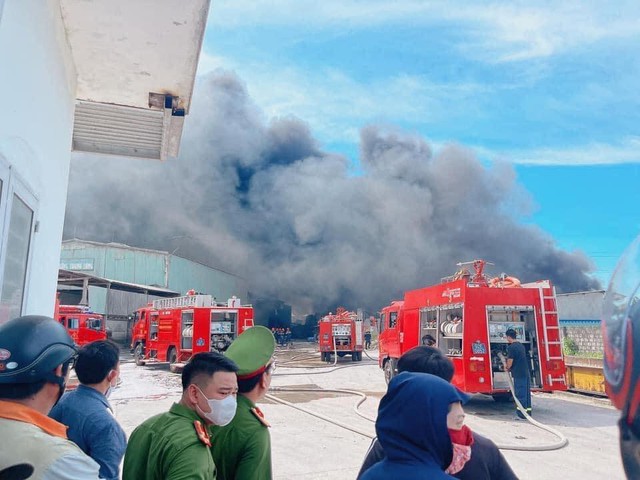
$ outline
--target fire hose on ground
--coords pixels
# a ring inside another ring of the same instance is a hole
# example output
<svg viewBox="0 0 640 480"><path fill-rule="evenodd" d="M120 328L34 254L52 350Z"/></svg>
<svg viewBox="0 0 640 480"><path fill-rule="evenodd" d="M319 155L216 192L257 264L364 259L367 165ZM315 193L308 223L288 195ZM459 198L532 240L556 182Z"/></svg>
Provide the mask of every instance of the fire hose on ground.
<svg viewBox="0 0 640 480"><path fill-rule="evenodd" d="M518 399L515 394L515 388L510 374L507 375L510 390L518 409L524 416L526 420L534 426L546 431L560 439L554 443L546 445L529 446L521 445L497 444L498 448L504 450L529 451L548 451L560 449L568 445L568 440L562 433L555 429L535 420L531 417ZM359 396L360 400L353 407L356 414L369 421L374 422L376 420L361 413L358 409L360 405L366 401L367 397L364 393L358 391L342 389L302 388L283 388L273 387L271 391L292 392L309 392L332 393L341 393ZM286 405L326 421L369 438L373 438L373 436L358 429L352 427L342 422L334 420L326 416L288 402L272 395L268 395L268 398L275 402ZM351 365L347 366L343 366L320 372L288 373L280 375L309 375L329 373L344 368L350 368L357 365ZM334 340L334 352L336 355L333 365L335 366L337 361L337 348ZM503 356L501 358L506 371L506 362Z"/></svg>
<svg viewBox="0 0 640 480"><path fill-rule="evenodd" d="M507 377L511 393L518 409L524 416L527 421L533 425L554 435L559 439L556 443L546 445L534 446L512 445L497 445L499 449L506 450L531 451L548 451L560 449L568 445L568 440L562 433L555 429L533 419L528 413L516 396L514 384L511 375L507 372ZM506 372L506 359L501 354L500 357Z"/></svg>

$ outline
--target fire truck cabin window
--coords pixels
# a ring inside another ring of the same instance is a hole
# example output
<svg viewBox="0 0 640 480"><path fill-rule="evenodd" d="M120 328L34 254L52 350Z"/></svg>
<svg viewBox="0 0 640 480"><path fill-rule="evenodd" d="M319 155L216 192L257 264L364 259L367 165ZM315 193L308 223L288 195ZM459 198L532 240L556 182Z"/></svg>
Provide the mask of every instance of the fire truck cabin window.
<svg viewBox="0 0 640 480"><path fill-rule="evenodd" d="M91 329L97 330L101 330L101 320L98 318L91 318L87 319L87 327Z"/></svg>
<svg viewBox="0 0 640 480"><path fill-rule="evenodd" d="M381 331L383 331L386 327L386 322L385 324L386 317L384 313L383 312L380 316L380 320L379 323Z"/></svg>
<svg viewBox="0 0 640 480"><path fill-rule="evenodd" d="M389 328L395 328L397 323L397 317L398 313L396 312L390 312L389 315Z"/></svg>

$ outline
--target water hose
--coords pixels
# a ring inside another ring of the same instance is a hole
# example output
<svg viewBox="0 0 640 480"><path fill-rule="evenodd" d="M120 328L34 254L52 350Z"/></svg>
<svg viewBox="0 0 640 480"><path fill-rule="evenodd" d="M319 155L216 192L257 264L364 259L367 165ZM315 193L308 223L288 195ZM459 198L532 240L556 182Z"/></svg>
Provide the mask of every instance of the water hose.
<svg viewBox="0 0 640 480"><path fill-rule="evenodd" d="M527 421L533 425L554 435L559 439L556 443L545 445L535 446L513 445L497 445L499 449L504 450L531 451L550 451L560 449L568 445L568 440L562 433L555 429L533 419L528 413L516 396L514 384L510 372L507 376L510 390L518 410L522 413ZM506 372L506 361L503 355L500 355L500 357Z"/></svg>

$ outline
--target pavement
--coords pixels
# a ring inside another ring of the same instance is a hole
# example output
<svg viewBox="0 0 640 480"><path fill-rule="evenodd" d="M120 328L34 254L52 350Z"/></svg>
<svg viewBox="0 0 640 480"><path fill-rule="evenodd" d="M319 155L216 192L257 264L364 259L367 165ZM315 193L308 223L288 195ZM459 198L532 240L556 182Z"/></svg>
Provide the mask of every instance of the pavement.
<svg viewBox="0 0 640 480"><path fill-rule="evenodd" d="M340 358L335 366L321 362L312 344L301 343L292 350L279 350L270 399L266 399L260 406L271 425L274 480L355 478L375 431L374 424L378 403L386 389L383 374L375 362L364 357L363 362L352 362L349 357ZM561 479L566 480L624 479L624 474L619 455L616 422L619 415L607 400L568 393L534 394L532 403L535 419L560 431L569 441L568 447L552 451L526 451L502 450L505 457L521 480ZM179 400L181 393L180 375L169 372L166 365L138 366L126 360L121 366L121 386L110 396L116 416L128 434L146 418L168 410L172 403ZM513 404L495 402L485 395L475 395L465 407L467 425L501 445L521 447L541 447L558 442L556 437L524 421L515 421ZM366 419L356 413L355 405L363 398L355 394L340 392L282 392L286 389L337 389L363 392L368 398L357 409ZM309 413L275 402L283 400Z"/></svg>

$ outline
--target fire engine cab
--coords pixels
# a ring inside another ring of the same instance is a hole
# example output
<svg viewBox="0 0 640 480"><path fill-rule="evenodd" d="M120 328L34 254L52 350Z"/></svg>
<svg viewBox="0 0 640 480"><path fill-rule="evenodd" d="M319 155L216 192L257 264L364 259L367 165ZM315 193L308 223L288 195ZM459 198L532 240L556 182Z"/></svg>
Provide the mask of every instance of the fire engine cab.
<svg viewBox="0 0 640 480"><path fill-rule="evenodd" d="M92 312L88 306L74 305L56 305L56 317L60 323L64 326L76 345L81 346L97 340L105 340L107 336L106 326L102 315Z"/></svg>
<svg viewBox="0 0 640 480"><path fill-rule="evenodd" d="M335 353L340 357L347 355L351 356L352 361L361 361L363 348L363 332L362 321L358 319L357 314L353 312L347 311L342 307L338 307L336 314L329 314L321 318L318 325L319 329L319 348L321 355L321 360L330 362L332 354Z"/></svg>
<svg viewBox="0 0 640 480"><path fill-rule="evenodd" d="M462 267L454 276L445 278L441 284L405 292L403 301L395 301L383 309L380 316L379 365L384 371L387 382L396 374L397 359L405 352L416 346L432 343L453 361L455 368L453 384L466 392L491 394L497 400L509 399L508 379L502 358L506 358L508 344L505 333L509 328L517 332L517 340L523 344L528 359L532 390L543 391L566 390L565 367L559 330L555 291L550 281L546 280L523 284L518 279L504 275L490 279L483 272L485 260L457 264ZM464 267L473 264L475 276Z"/></svg>
<svg viewBox="0 0 640 480"><path fill-rule="evenodd" d="M137 365L143 365L147 362L169 362L171 371L178 371L194 354L207 351L224 352L237 336L254 325L253 310L252 305L242 305L239 299L234 296L225 303L219 303L210 295L203 295L190 291L186 296L159 299L135 312L131 346Z"/></svg>

